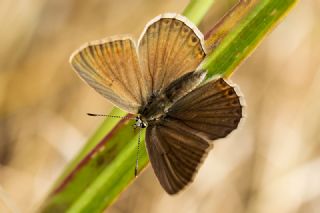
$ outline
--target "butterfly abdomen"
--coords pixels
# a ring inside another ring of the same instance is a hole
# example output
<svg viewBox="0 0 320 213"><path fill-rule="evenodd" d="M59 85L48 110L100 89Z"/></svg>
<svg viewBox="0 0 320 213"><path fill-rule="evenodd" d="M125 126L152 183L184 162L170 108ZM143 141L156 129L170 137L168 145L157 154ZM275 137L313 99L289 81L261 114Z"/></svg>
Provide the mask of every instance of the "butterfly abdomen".
<svg viewBox="0 0 320 213"><path fill-rule="evenodd" d="M202 70L191 72L190 72L186 74L174 81L166 88L165 89L164 93L169 100L173 103L175 102L187 94L194 89L202 82L206 75L206 71Z"/></svg>

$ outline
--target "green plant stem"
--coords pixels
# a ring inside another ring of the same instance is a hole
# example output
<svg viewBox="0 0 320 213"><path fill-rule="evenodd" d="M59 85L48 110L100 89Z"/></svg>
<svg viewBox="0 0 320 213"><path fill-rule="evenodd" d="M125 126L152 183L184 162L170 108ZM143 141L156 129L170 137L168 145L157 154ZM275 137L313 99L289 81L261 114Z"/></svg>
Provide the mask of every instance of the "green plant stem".
<svg viewBox="0 0 320 213"><path fill-rule="evenodd" d="M201 21L211 6L214 2L214 0L191 0L183 12L183 15L186 17L195 24L198 25Z"/></svg>

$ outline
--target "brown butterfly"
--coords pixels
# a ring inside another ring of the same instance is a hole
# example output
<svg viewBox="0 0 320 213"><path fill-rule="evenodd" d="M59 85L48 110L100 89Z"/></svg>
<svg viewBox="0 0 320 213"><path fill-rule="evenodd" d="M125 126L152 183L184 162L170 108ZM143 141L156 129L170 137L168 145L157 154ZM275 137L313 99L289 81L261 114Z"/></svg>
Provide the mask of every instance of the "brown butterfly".
<svg viewBox="0 0 320 213"><path fill-rule="evenodd" d="M176 14L163 14L150 21L146 26L137 44L129 37L125 36L106 39L88 43L71 55L70 62L76 71L89 85L115 105L128 112L136 115L136 126L146 128L146 144L151 164L162 187L170 194L174 194L178 192L191 182L203 160L212 146L212 141L224 137L237 127L242 115L242 108L239 97L234 88L221 78L199 86L205 77L206 71L197 68L206 56L203 36L197 28L183 16Z"/></svg>

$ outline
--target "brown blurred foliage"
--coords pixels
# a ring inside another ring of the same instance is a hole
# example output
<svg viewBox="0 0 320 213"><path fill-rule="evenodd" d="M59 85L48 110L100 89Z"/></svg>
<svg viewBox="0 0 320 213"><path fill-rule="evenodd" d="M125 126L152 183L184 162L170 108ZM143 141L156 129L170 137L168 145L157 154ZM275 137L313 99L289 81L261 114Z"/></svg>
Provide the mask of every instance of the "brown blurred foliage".
<svg viewBox="0 0 320 213"><path fill-rule="evenodd" d="M150 166L123 194L118 201L110 208L108 212L165 212L169 213L218 212L275 212L288 213L320 211L320 37L320 0L301 2L267 38L245 63L240 66L231 79L239 85L247 101L246 118L239 129L227 138L216 143L215 148L208 157L194 182L188 189L176 196L170 197L161 189ZM68 163L98 126L102 120L85 116L85 112L107 113L112 107L108 102L79 80L68 64L69 54L85 42L117 34L130 33L137 37L148 20L163 12L182 12L189 1L135 0L104 1L100 0L87 1L83 0L0 0L0 198L0 212L29 212L40 202L64 167ZM228 1L217 0L200 26L201 31L206 32L236 1Z"/></svg>

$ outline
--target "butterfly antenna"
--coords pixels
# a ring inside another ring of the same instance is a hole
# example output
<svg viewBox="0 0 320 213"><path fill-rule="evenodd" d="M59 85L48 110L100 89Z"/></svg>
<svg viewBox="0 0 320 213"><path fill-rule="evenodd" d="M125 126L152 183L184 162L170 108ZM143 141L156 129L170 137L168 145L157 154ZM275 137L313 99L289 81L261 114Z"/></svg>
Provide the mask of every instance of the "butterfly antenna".
<svg viewBox="0 0 320 213"><path fill-rule="evenodd" d="M136 158L135 173L135 177L137 177L138 173L138 168L139 154L140 142L141 132L141 128L139 128L138 139L137 153Z"/></svg>
<svg viewBox="0 0 320 213"><path fill-rule="evenodd" d="M131 118L128 116L119 116L113 115L99 114L87 113L88 116L101 116L105 117L118 118L133 119L135 118Z"/></svg>

